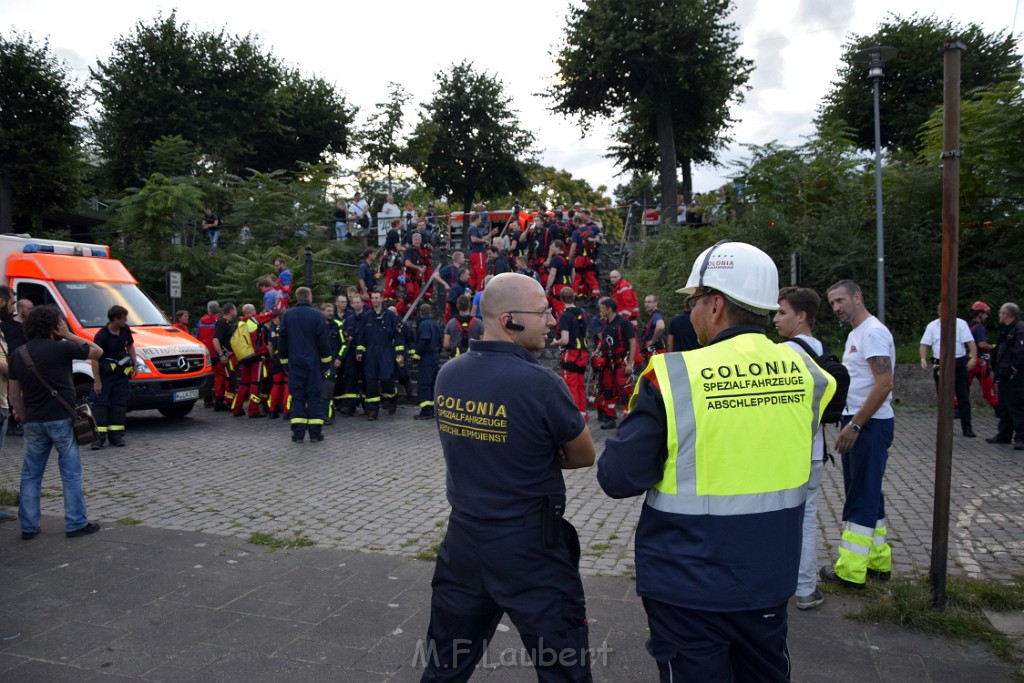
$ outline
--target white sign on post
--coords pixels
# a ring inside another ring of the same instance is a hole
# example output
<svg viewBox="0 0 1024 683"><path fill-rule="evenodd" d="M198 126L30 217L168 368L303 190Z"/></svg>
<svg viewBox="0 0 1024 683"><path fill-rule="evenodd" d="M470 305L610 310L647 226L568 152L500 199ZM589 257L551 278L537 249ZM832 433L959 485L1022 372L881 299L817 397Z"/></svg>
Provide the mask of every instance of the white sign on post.
<svg viewBox="0 0 1024 683"><path fill-rule="evenodd" d="M169 295L171 299L181 299L181 272L168 272L168 281Z"/></svg>

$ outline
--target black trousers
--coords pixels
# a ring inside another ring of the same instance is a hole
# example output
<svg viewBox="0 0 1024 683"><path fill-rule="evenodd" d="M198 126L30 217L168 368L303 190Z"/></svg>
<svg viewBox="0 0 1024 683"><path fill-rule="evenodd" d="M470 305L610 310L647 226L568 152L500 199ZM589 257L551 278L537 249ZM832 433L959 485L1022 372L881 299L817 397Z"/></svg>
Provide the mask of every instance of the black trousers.
<svg viewBox="0 0 1024 683"><path fill-rule="evenodd" d="M969 394L969 375L967 367L968 359L966 355L956 359L955 370L955 379L954 394L956 398L962 430L965 432L972 431L972 418ZM937 390L939 382L939 366L933 362L933 376Z"/></svg>
<svg viewBox="0 0 1024 683"><path fill-rule="evenodd" d="M524 648L523 652L533 663L539 683L591 683L584 593L578 569L580 550L576 530L563 519L561 543L550 547L543 546L540 516L510 520L483 520L452 512L447 534L439 549L432 585L431 615L421 683L467 682L481 660L503 614L507 612L519 631ZM483 666L524 666L526 656L504 657L501 662L483 662Z"/></svg>
<svg viewBox="0 0 1024 683"><path fill-rule="evenodd" d="M1016 443L1024 443L1024 374L1020 374L1012 378L1007 377L997 378L999 420L997 438L1007 441L1012 440Z"/></svg>

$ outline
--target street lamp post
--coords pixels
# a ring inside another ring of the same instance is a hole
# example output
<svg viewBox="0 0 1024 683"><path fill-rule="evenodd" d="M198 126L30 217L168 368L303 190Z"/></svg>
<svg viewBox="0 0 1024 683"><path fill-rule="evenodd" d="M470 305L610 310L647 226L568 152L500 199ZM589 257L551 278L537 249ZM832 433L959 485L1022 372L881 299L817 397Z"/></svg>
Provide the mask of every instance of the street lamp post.
<svg viewBox="0 0 1024 683"><path fill-rule="evenodd" d="M853 55L853 61L868 65L868 76L872 81L873 85L876 190L876 244L878 301L877 306L877 317L884 324L886 320L885 295L884 232L882 193L881 141L880 128L880 82L883 76L883 64L899 54L896 48L888 46L874 46L859 51Z"/></svg>

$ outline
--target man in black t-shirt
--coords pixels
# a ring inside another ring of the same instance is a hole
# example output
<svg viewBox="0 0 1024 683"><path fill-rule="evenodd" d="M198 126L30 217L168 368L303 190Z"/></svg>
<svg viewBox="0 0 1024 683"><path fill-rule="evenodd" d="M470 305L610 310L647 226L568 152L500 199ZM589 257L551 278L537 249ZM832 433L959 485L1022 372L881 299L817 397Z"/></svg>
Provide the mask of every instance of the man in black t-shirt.
<svg viewBox="0 0 1024 683"><path fill-rule="evenodd" d="M549 328L554 324L543 289L535 280L510 272L495 276L482 295L484 339L473 341L468 352L442 366L435 384L435 412L447 470L447 496L452 508L446 535L439 549L433 579L427 650L436 655L428 658L420 683L468 680L486 650L504 611L517 627L541 681L591 681L584 594L579 574L579 540L574 528L563 516L567 493L561 470L592 466L595 457L592 437L565 386L555 373L538 363L532 354L544 347ZM537 396L544 397L544 410L538 410Z"/></svg>
<svg viewBox="0 0 1024 683"><path fill-rule="evenodd" d="M230 339L235 329L237 314L236 306L229 302L222 307L222 316L216 323L214 334L213 344L221 362L215 367L215 371L224 373L224 381L214 385L220 388L221 394L215 396L214 412L222 412L230 410L230 406L233 402L237 388L237 382L235 374L235 360L231 352Z"/></svg>
<svg viewBox="0 0 1024 683"><path fill-rule="evenodd" d="M9 396L11 404L24 420L24 457L20 490L19 519L23 540L32 540L39 532L41 486L50 451L56 447L63 488L66 536L73 537L87 535L99 530L99 525L88 521L81 483L82 479L80 452L72 426L71 415L61 402L57 400L36 373L69 405L76 403L71 368L73 360L95 360L103 354L98 346L71 333L56 306L40 306L33 309L25 323L27 343L10 358Z"/></svg>
<svg viewBox="0 0 1024 683"><path fill-rule="evenodd" d="M92 361L94 384L92 403L100 437L91 445L93 450L102 449L108 437L111 445L121 447L126 445L124 439L125 421L130 390L130 380L138 361L135 351L133 334L127 323L128 310L119 305L114 305L108 311L108 324L99 330L93 341L103 352L102 358Z"/></svg>

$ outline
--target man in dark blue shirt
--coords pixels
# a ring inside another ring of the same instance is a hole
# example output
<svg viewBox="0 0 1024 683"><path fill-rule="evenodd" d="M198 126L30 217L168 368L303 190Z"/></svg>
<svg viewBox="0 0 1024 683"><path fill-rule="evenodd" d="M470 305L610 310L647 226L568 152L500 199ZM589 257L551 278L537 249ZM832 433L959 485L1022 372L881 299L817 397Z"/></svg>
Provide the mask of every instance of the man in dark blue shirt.
<svg viewBox="0 0 1024 683"><path fill-rule="evenodd" d="M128 311L120 305L114 305L108 311L108 324L97 332L93 342L103 350L103 357L92 361L94 380L93 408L98 427L98 439L90 446L94 450L102 449L108 437L111 445L121 447L125 446L124 436L130 380L137 363L132 331L127 324Z"/></svg>
<svg viewBox="0 0 1024 683"><path fill-rule="evenodd" d="M413 418L419 420L434 419L434 385L439 366L442 337L441 329L433 318L431 304L425 303L419 306L420 319L416 329L416 337L413 353L414 357L418 359L418 374L417 381L420 412Z"/></svg>
<svg viewBox="0 0 1024 683"><path fill-rule="evenodd" d="M560 469L587 467L595 462L592 438L564 383L553 371L539 364L531 353L542 349L554 321L543 288L533 279L510 272L494 277L483 295L485 339L472 341L469 351L443 366L436 381L435 411L447 468L447 495L452 508L447 534L439 550L434 578L427 652L431 653L420 683L467 680L483 655L503 613L509 613L542 681L591 681L584 596L578 569L579 544L575 529L563 517L566 487ZM537 396L545 396L544 409L538 409Z"/></svg>

